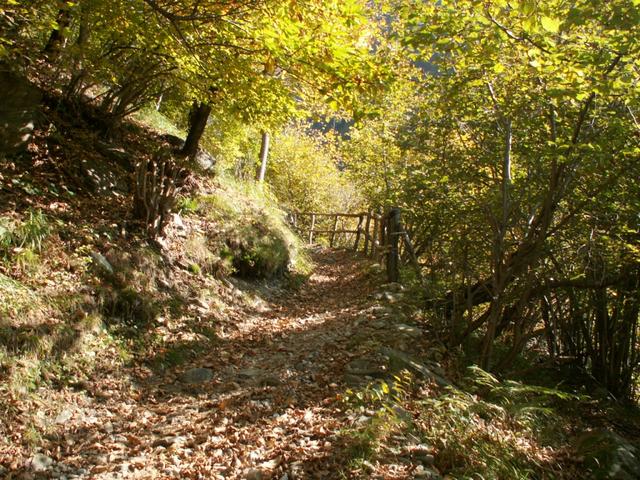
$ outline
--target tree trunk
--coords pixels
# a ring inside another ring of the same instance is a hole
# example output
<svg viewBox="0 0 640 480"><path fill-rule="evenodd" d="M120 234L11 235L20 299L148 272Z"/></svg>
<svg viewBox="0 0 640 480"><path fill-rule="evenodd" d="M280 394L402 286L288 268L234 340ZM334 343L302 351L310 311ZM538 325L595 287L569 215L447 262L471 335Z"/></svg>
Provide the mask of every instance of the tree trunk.
<svg viewBox="0 0 640 480"><path fill-rule="evenodd" d="M74 70L78 71L82 71L83 67L84 55L85 48L88 42L90 34L88 13L87 6L81 3L79 6L80 11L79 16L79 23L78 36L75 43L77 50L74 61Z"/></svg>
<svg viewBox="0 0 640 480"><path fill-rule="evenodd" d="M504 293L508 283L507 276L505 272L505 260L506 250L505 241L510 213L511 164L512 130L510 119L504 119L505 135L505 147L503 159L502 186L502 206L501 217L498 223L494 243L492 280L490 314L486 333L483 341L480 359L480 366L485 370L490 370L494 342L501 314L503 309Z"/></svg>
<svg viewBox="0 0 640 480"><path fill-rule="evenodd" d="M53 29L45 46L43 51L50 61L55 61L59 56L65 37L64 30L69 26L71 18L68 5L64 4L63 7L59 9L56 19L57 27Z"/></svg>
<svg viewBox="0 0 640 480"><path fill-rule="evenodd" d="M260 168L257 176L257 180L259 183L263 183L265 178L268 158L269 149L270 145L270 136L268 132L264 131L263 130L262 135L260 154Z"/></svg>
<svg viewBox="0 0 640 480"><path fill-rule="evenodd" d="M88 42L90 33L88 25L88 12L85 4L79 4L79 25L78 36L75 43L75 48L72 54L73 61L72 64L72 70L69 82L65 90L65 98L71 99L80 95L84 90L84 81L86 74L84 67L85 48Z"/></svg>
<svg viewBox="0 0 640 480"><path fill-rule="evenodd" d="M203 134L212 109L211 106L203 102L194 102L189 117L189 131L183 147L180 153L186 157L194 157L197 153L200 140Z"/></svg>

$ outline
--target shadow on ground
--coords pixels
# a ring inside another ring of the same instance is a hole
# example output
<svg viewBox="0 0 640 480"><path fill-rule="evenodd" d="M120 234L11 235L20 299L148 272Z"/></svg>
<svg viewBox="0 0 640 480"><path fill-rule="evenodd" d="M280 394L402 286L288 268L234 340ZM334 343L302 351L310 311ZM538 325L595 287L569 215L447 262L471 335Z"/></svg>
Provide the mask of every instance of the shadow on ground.
<svg viewBox="0 0 640 480"><path fill-rule="evenodd" d="M268 300L235 312L231 321L195 333L195 337L179 342L132 365L127 371L131 381L114 383L114 388L91 392L91 407L81 410L49 444L59 449L54 458L56 465L47 470L47 475L85 478L348 478L350 442L341 432L351 423L340 399L347 388L343 379L344 366L353 358L381 344L385 333L370 326L372 301L371 295L376 283L364 273L364 263L349 252L325 251L316 256L317 270L307 283L295 293L281 291ZM201 371L203 381L185 382L185 373L195 369Z"/></svg>

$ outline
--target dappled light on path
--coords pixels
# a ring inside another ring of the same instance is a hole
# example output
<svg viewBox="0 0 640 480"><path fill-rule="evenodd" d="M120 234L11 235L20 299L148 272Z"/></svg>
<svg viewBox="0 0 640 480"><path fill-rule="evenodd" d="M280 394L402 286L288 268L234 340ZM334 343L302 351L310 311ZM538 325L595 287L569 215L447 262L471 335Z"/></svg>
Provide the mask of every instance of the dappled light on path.
<svg viewBox="0 0 640 480"><path fill-rule="evenodd" d="M326 251L317 256L317 270L295 294L281 289L261 304L229 312L226 320L214 325L220 332L193 361L174 370L153 371L142 362L129 368L131 380L114 379L114 387L107 396L95 398L92 408L85 408L68 423L59 454L67 472L85 478L336 478L348 470L348 446L340 431L350 423L340 398L346 389L341 372L353 354L350 339L358 327L357 318L371 301L372 286L363 272L363 263L347 252Z"/></svg>

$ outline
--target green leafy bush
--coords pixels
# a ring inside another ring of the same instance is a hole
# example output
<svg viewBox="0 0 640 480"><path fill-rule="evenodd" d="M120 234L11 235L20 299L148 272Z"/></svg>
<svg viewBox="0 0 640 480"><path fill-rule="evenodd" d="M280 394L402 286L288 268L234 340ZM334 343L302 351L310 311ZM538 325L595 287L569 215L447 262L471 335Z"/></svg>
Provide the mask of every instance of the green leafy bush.
<svg viewBox="0 0 640 480"><path fill-rule="evenodd" d="M339 168L340 157L337 151L335 139L330 135L325 135L307 130L300 126L292 125L274 137L267 172L267 180L274 194L286 208L299 211L343 212L353 210L359 203L359 198L353 186Z"/></svg>
<svg viewBox="0 0 640 480"><path fill-rule="evenodd" d="M13 249L29 249L38 252L42 249L42 244L51 233L52 229L47 216L40 210L29 209L26 213L23 221L17 221L7 218L0 218L0 251L4 256L8 256Z"/></svg>
<svg viewBox="0 0 640 480"><path fill-rule="evenodd" d="M0 257L10 261L23 274L36 276L42 265L41 259L39 254L47 237L51 234L53 229L47 216L40 210L28 209L21 220L4 217L0 219Z"/></svg>
<svg viewBox="0 0 640 480"><path fill-rule="evenodd" d="M367 420L355 428L349 429L344 432L351 440L350 455L353 463L356 468L373 457L390 435L399 430L411 427L411 419L402 406L407 399L413 387L413 376L406 370L401 372L390 381L378 380L358 389L346 391L343 401L347 409L358 415L364 415Z"/></svg>
<svg viewBox="0 0 640 480"><path fill-rule="evenodd" d="M46 238L51 234L52 228L48 219L42 211L30 209L26 213L25 218L21 221L17 221L7 218L0 218L0 253L6 257L15 249L28 249L38 253L42 249L42 245Z"/></svg>
<svg viewBox="0 0 640 480"><path fill-rule="evenodd" d="M568 421L560 416L558 407L580 400L579 396L555 389L523 384L515 381L502 381L477 367L470 367L459 387L450 386L434 396L434 390L404 374L390 382L378 381L358 390L348 390L345 399L347 409L367 420L345 432L352 446L351 453L354 468L365 467L365 462L384 461L385 452L393 450L397 438L410 437L432 448L436 468L450 477L458 479L501 479L566 478L556 474L563 466L550 454L552 445L560 451L569 444L569 436L565 431Z"/></svg>

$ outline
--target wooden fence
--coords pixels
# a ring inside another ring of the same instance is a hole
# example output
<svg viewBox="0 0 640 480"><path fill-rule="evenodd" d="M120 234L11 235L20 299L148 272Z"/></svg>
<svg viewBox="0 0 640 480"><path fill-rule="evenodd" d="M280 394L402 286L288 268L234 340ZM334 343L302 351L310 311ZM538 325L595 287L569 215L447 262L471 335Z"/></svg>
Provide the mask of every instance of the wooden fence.
<svg viewBox="0 0 640 480"><path fill-rule="evenodd" d="M408 234L403 228L401 220L401 210L395 207L388 210L386 214L377 213L372 211L360 213L338 213L294 212L289 214L289 222L301 237L307 240L309 244L313 244L315 239L321 236L326 236L330 247L335 247L339 242L339 236L343 238L342 244L348 243L349 239L353 242L352 248L355 253L361 251L365 255L375 259L386 267L388 282L395 282L399 281L400 251L404 246L404 252L422 281L421 270ZM352 225L345 225L345 220ZM329 228L326 227L329 219Z"/></svg>

